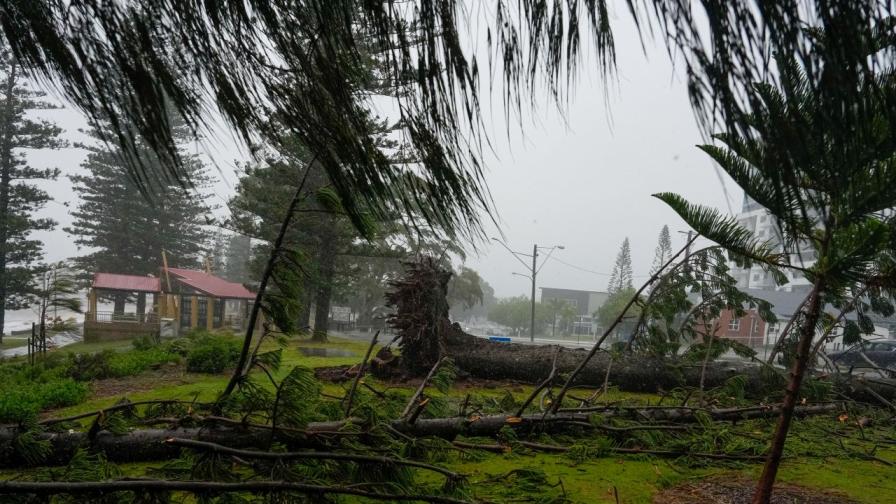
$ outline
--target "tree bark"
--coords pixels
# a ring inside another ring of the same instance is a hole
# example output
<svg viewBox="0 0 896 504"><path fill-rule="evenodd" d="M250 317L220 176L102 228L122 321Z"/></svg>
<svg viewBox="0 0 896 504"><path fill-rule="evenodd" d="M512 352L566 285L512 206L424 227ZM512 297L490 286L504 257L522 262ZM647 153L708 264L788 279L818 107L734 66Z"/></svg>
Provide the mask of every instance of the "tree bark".
<svg viewBox="0 0 896 504"><path fill-rule="evenodd" d="M519 381L529 383L539 383L551 373L556 347L494 342L466 334L455 323L446 341L446 352L460 370L472 377L483 379ZM685 363L678 359L663 359L637 355L628 355L616 358L611 367L609 354L601 353L594 356L581 370L571 385L601 387L606 379L608 366L610 370L609 381L624 391L654 393L671 390L683 386L699 386L701 371L701 362ZM712 362L707 365L704 384L708 388L721 386L734 375L743 375L747 379L746 389L759 393L772 387L781 387L785 383L766 376L759 367L745 363ZM569 374L586 358L588 352L584 349L564 349L557 358L557 374Z"/></svg>
<svg viewBox="0 0 896 504"><path fill-rule="evenodd" d="M317 282L317 287L315 301L315 311L314 328L312 336L312 341L321 342L327 341L327 336L329 323L330 307L332 292L332 284L335 271L335 254L334 245L332 237L325 235L322 239L319 258L320 276Z"/></svg>
<svg viewBox="0 0 896 504"><path fill-rule="evenodd" d="M449 327L444 354L453 360L459 371L459 376L493 380L506 380L537 384L541 382L551 373L556 346L545 346L495 342L464 333L456 323ZM573 386L603 387L609 367L609 382L625 392L661 393L679 387L699 387L702 371L702 362L688 362L673 358L663 359L631 354L615 358L611 367L609 354L599 353L587 363L573 382ZM724 385L726 381L735 376L741 376L746 380L745 389L748 395L761 398L769 391L782 389L786 384L780 374L772 372L765 367L748 362L709 361L704 376L704 388L710 389ZM854 400L875 403L879 402L866 387L889 400L896 400L896 380L881 378L870 379L837 374L824 377L840 392ZM571 372L586 356L587 350L564 348L556 362L558 375ZM390 360L373 359L372 374L385 378L391 378L401 373L402 366Z"/></svg>
<svg viewBox="0 0 896 504"><path fill-rule="evenodd" d="M117 293L114 295L113 314L118 315L123 315L124 313L127 298L126 294Z"/></svg>
<svg viewBox="0 0 896 504"><path fill-rule="evenodd" d="M589 426L593 415L597 414L604 418L614 417L643 421L656 421L682 423L693 423L697 421L697 414L702 413L717 421L737 421L778 416L782 410L780 405L744 408L708 409L672 407L668 408L600 407L580 412L560 412L556 414L532 414L516 417L509 414L478 417L421 418L412 423L405 420L395 420L390 424L393 429L407 436L422 437L437 437L453 441L457 436L490 437L497 435L505 426L524 434L530 432L555 432L584 424ZM90 448L103 453L111 462L126 463L173 459L179 456L181 447L165 441L174 438L210 442L231 448L248 449L267 449L272 429L240 426L227 427L215 426L166 429L138 429L119 436L105 430L92 435L86 432L72 431L37 434L36 440L49 442L49 449L42 465L65 465L70 461L78 449ZM324 438L344 426L345 422L315 422L306 426L304 435L286 430L276 430L275 439L289 448L322 448ZM0 468L21 468L28 464L16 450L15 438L21 431L13 427L0 430ZM794 414L803 415L825 414L840 411L843 406L839 403L825 403L798 407Z"/></svg>
<svg viewBox="0 0 896 504"><path fill-rule="evenodd" d="M785 396L770 449L752 501L755 504L770 504L774 484L783 453L784 447L795 407L797 403L799 391L809 358L812 340L815 335L816 325L820 315L821 307L820 295L824 287L823 279L818 279L814 285L810 300L808 301L805 318L802 322L796 357L791 373L791 378L785 390Z"/></svg>

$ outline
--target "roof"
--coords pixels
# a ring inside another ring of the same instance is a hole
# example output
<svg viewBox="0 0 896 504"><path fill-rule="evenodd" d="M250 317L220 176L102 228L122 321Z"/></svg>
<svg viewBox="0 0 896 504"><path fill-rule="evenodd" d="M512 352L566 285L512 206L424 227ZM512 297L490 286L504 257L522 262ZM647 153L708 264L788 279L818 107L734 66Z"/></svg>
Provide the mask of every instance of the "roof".
<svg viewBox="0 0 896 504"><path fill-rule="evenodd" d="M101 273L97 272L94 276L92 287L98 289L117 290L135 292L148 292L155 293L160 291L160 282L158 277L105 273Z"/></svg>
<svg viewBox="0 0 896 504"><path fill-rule="evenodd" d="M172 275L176 276L180 282L206 294L218 298L241 299L255 299L256 295L247 289L241 284L228 281L218 277L201 271L177 268L168 268L168 272Z"/></svg>

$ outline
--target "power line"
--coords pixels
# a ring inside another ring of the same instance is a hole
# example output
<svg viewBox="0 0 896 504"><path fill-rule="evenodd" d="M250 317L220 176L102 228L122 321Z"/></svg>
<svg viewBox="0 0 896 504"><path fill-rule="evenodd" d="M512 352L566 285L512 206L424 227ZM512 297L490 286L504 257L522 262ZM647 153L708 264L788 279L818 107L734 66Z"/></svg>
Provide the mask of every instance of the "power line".
<svg viewBox="0 0 896 504"><path fill-rule="evenodd" d="M569 267L585 272L597 275L609 277L611 274L596 271L592 270L579 266L566 262L556 257L551 256L550 259L551 259ZM633 275L633 277L638 278L646 278L651 276L649 275Z"/></svg>

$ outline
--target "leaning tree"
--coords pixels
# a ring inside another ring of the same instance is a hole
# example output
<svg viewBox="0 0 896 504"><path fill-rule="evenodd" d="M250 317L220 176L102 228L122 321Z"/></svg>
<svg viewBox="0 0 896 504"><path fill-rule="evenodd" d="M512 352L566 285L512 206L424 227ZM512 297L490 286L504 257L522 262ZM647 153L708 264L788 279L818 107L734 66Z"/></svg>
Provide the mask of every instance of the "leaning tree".
<svg viewBox="0 0 896 504"><path fill-rule="evenodd" d="M802 384L812 350L812 344L827 303L841 304L858 290L875 301L872 305L885 310L896 290L896 222L891 211L896 204L896 134L896 84L890 59L877 71L868 71L841 47L840 33L812 28L811 35L817 42L809 62L839 60L839 65L827 66L816 76L803 64L783 54L776 59L780 78L778 86L761 81L750 88L753 107L745 120L750 126L749 134L720 134L715 137L719 144L701 146L744 190L749 197L766 207L776 220L783 238L777 263L805 276L811 283L811 291L801 309L795 353L781 413L753 502L768 502ZM748 230L714 210L691 204L675 194L657 194L699 233L740 256L759 258L766 255L769 244L758 242ZM871 58L893 49L891 22L869 25L850 49ZM810 250L818 259L808 267L799 257ZM842 93L845 83L851 85L851 93Z"/></svg>

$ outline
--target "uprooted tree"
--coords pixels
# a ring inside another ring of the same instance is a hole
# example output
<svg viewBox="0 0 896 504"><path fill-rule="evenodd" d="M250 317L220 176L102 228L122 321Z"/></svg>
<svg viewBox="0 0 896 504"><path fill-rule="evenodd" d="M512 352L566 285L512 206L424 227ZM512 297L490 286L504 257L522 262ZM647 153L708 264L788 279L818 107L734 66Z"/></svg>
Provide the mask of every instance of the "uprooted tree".
<svg viewBox="0 0 896 504"><path fill-rule="evenodd" d="M461 375L484 379L511 380L529 383L540 382L556 368L558 375L568 374L584 363L570 385L600 387L610 382L621 390L635 392L668 392L682 387L719 388L733 378L742 379L757 398L772 397L786 383L783 373L756 360L754 351L734 341L713 336L712 321L725 308L741 314L746 307L755 307L766 317L772 316L767 303L736 290L733 278L727 277L726 257L721 246L712 245L693 252L684 260L674 262L675 256L645 286L654 284L650 297L634 299L644 307L628 341L620 341L612 346L628 351L615 352L600 347L603 339L597 343L595 353L590 358L585 350L490 341L468 334L449 320L445 288L451 273L428 256L406 264L406 277L392 284L394 290L386 296L393 310L389 320L396 331L400 355L394 355L388 347L383 348L373 363L373 374L382 377L422 377L443 357L450 358ZM824 378L847 395L874 400L873 394L894 398L894 390L886 380L857 382L845 376L829 375ZM717 362L716 358L730 349L744 356L745 363ZM696 285L702 289L698 298L690 298L685 294ZM614 327L608 327L604 336L614 334Z"/></svg>

